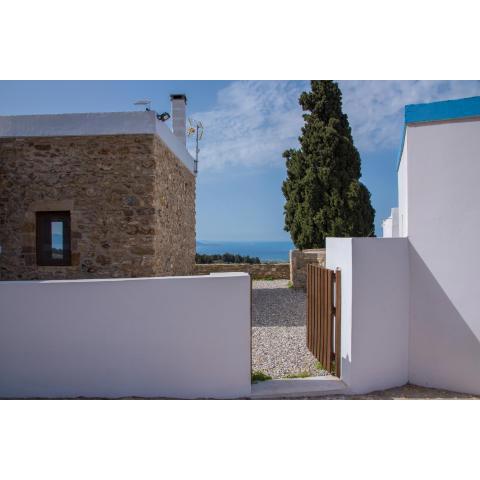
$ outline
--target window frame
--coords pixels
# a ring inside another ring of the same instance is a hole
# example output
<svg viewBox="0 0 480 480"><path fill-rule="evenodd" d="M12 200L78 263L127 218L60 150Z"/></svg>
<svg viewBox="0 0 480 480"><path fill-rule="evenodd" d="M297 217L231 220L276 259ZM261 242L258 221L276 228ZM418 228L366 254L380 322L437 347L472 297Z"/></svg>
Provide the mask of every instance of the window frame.
<svg viewBox="0 0 480 480"><path fill-rule="evenodd" d="M71 226L70 211L38 211L36 214L36 261L38 266L71 266ZM52 252L51 224L54 222L62 222L63 226L62 238L63 242L62 246L63 256L61 259L52 259ZM44 245L49 245L49 251L43 248Z"/></svg>

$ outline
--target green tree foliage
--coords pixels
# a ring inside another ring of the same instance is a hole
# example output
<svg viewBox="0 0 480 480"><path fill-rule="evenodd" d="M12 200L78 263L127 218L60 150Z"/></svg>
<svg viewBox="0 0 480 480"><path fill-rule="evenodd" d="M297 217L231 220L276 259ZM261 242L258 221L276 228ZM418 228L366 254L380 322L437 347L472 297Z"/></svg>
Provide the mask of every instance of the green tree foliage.
<svg viewBox="0 0 480 480"><path fill-rule="evenodd" d="M261 264L259 257L244 256L237 254L226 253L222 254L214 254L210 255L206 254L202 254L196 253L196 263L199 264L225 263L236 263Z"/></svg>
<svg viewBox="0 0 480 480"><path fill-rule="evenodd" d="M285 217L285 230L290 232L293 243L300 249L325 247L325 237L340 237L373 236L375 211L371 204L369 191L359 180L361 173L361 160L353 141L347 115L342 112L342 95L337 83L330 81L317 81L311 81L311 91L302 93L298 101L305 112L304 116L305 124L299 138L300 148L285 151L283 156L286 160L287 178L283 183L282 190L286 200L284 209Z"/></svg>

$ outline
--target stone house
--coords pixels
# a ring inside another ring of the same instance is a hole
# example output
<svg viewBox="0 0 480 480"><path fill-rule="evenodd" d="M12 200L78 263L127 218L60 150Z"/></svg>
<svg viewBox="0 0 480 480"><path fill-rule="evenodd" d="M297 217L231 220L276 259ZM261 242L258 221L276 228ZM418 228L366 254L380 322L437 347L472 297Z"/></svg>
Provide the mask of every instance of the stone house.
<svg viewBox="0 0 480 480"><path fill-rule="evenodd" d="M195 261L195 184L194 161L186 149L185 138L186 95L172 95L173 133L154 111L114 113L8 116L0 117L0 280L9 280L162 276L193 274Z"/></svg>

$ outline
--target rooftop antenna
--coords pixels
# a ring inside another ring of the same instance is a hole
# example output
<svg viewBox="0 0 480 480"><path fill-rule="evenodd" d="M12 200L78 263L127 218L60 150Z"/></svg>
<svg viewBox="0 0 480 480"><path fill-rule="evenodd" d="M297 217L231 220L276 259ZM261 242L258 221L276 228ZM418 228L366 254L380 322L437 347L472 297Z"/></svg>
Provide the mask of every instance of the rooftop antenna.
<svg viewBox="0 0 480 480"><path fill-rule="evenodd" d="M195 135L196 139L195 157L194 164L194 173L197 174L198 172L198 155L200 151L199 146L199 141L203 138L204 129L203 125L201 121L197 121L190 118L188 118L189 126L187 130L187 136Z"/></svg>
<svg viewBox="0 0 480 480"><path fill-rule="evenodd" d="M151 100L145 99L141 99L134 102L134 105L137 105L146 106L145 110L148 111L150 111L151 104Z"/></svg>

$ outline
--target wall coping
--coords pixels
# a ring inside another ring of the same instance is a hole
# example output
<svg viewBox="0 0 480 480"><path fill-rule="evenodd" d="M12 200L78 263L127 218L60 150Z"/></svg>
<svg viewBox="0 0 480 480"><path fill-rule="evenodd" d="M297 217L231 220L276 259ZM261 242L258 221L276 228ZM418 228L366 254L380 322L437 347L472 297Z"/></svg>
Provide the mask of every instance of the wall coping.
<svg viewBox="0 0 480 480"><path fill-rule="evenodd" d="M199 279L212 277L208 274L203 275L174 276L154 277L146 277L102 278L76 279L41 280L10 280L0 281L0 285L11 284L23 285L30 284L55 284L66 283L70 284L81 283L102 283L111 282L115 283L122 282L156 281L169 281L194 280L198 281ZM225 276L230 277L248 276L248 273L240 272L227 272Z"/></svg>
<svg viewBox="0 0 480 480"><path fill-rule="evenodd" d="M325 252L325 248L307 248L304 250L300 250L299 248L295 248L295 249L289 251L293 252L308 253L312 253Z"/></svg>
<svg viewBox="0 0 480 480"><path fill-rule="evenodd" d="M211 265L227 266L225 265L232 266L238 265L259 266L280 265L289 265L289 261L286 261L282 262L275 262L247 263L195 263L195 265L202 266L213 266Z"/></svg>

